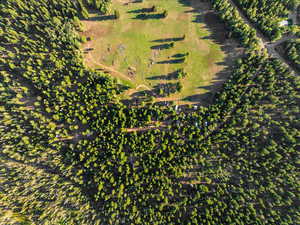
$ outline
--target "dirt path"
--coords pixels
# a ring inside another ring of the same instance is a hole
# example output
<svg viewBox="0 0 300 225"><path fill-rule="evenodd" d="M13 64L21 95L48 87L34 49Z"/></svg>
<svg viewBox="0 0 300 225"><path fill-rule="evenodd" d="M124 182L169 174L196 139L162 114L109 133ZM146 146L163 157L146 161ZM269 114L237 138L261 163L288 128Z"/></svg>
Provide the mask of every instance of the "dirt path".
<svg viewBox="0 0 300 225"><path fill-rule="evenodd" d="M91 62L96 65L99 66L110 73L113 74L117 75L119 77L123 78L132 82L134 82L135 81L126 75L118 71L111 67L105 65L96 61L91 54L90 50L88 53L88 57ZM133 93L137 90L141 88L144 88L150 91L152 90L149 86L142 84L140 85L138 85L135 89L131 89L125 94L130 95ZM91 48L90 43L88 43L86 47L87 48Z"/></svg>
<svg viewBox="0 0 300 225"><path fill-rule="evenodd" d="M285 59L276 51L275 47L280 44L284 42L290 40L298 38L294 35L287 35L282 38L281 39L274 42L273 43L268 40L262 33L259 29L255 27L253 23L244 15L244 13L233 0L228 0L228 1L232 6L238 10L239 14L246 24L247 24L251 27L256 30L257 34L258 39L259 38L262 45L262 48L267 49L268 52L270 56L271 56L278 59L290 69L290 71L296 75L298 73L297 72L290 64L289 66L289 62Z"/></svg>
<svg viewBox="0 0 300 225"><path fill-rule="evenodd" d="M130 96L131 95L136 91L141 88L144 88L150 91L151 91L151 88L147 86L142 84L143 85L138 85L137 87L133 89L129 89L126 93L126 95Z"/></svg>
<svg viewBox="0 0 300 225"><path fill-rule="evenodd" d="M91 51L88 51L88 54L87 54L90 61L94 64L98 66L99 66L105 70L106 70L112 74L114 74L119 77L123 77L121 78L131 81L133 81L133 79L132 79L126 75L118 71L111 67L110 67L98 62L95 60L94 59L91 54ZM88 43L86 47L87 48L91 48L90 43Z"/></svg>
<svg viewBox="0 0 300 225"><path fill-rule="evenodd" d="M142 127L130 128L126 128L126 132L138 132L151 130L155 129L159 129L163 126L150 126L146 127Z"/></svg>

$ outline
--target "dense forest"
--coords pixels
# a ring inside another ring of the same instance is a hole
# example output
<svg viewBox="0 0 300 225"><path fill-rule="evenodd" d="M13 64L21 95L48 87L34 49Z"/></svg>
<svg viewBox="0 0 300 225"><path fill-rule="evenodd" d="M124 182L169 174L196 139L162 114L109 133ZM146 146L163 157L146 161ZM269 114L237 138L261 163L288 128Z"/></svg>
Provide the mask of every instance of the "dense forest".
<svg viewBox="0 0 300 225"><path fill-rule="evenodd" d="M279 26L279 22L288 18L289 14L289 10L293 9L299 4L299 0L232 0L237 3L240 8L245 12L247 16L260 30L265 35L271 40L276 40L281 38L284 33L290 31L287 27L283 27Z"/></svg>
<svg viewBox="0 0 300 225"><path fill-rule="evenodd" d="M233 36L238 38L247 49L245 55L236 61L230 76L216 96L211 106L185 107L178 111L174 106L162 106L146 102L137 107L123 104L119 99L120 87L109 75L84 67L80 46L85 40L76 33L81 29L80 19L87 16L87 8L92 7L104 12L109 8L109 1L42 0L38 1L1 0L0 9L0 66L0 133L0 224L7 224L177 224L296 224L299 219L299 195L297 181L299 158L300 99L299 95L300 81L281 62L256 48L258 42L254 30L245 24L225 0L213 0L213 6ZM129 128L150 127L144 130L128 132ZM157 127L148 126L158 122Z"/></svg>
<svg viewBox="0 0 300 225"><path fill-rule="evenodd" d="M258 47L259 42L256 36L256 31L243 21L237 10L226 0L211 0L214 9L218 14L220 18L226 25L228 29L229 35L239 39L243 46L248 47L252 49Z"/></svg>
<svg viewBox="0 0 300 225"><path fill-rule="evenodd" d="M288 41L283 44L283 48L285 52L285 54L288 58L295 66L296 67L300 70L300 41L298 40L292 40Z"/></svg>

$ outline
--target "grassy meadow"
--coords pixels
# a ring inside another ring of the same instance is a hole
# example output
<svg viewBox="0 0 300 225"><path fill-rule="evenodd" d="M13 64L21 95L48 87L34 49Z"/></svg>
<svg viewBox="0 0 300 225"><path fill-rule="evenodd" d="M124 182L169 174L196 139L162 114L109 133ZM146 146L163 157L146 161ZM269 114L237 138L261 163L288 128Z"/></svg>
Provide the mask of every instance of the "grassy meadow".
<svg viewBox="0 0 300 225"><path fill-rule="evenodd" d="M131 88L130 94L145 89L146 87L150 88L160 83L166 83L177 82L177 80L166 79L167 75L183 67L188 75L184 78L180 80L183 86L181 92L169 95L168 100L175 100L183 102L186 97L196 95L204 94L207 90L201 87L210 85L216 74L223 69L223 66L216 64L223 61L225 54L217 43L207 38L210 34L204 23L198 21L195 11L196 7L192 5L186 5L179 0L148 0L141 3L128 3L128 1L116 0L113 3L113 10L118 10L120 14L120 19L114 19L95 13L91 13L89 20L83 20L84 28L83 36L91 37L91 40L84 44L84 48L94 48L89 53L85 60L88 66L95 68L101 68L102 64L120 73L112 73L112 75L118 78L119 82L128 86ZM140 14L150 9L154 4L158 11L146 14L158 14L165 10L169 11L167 18L151 18L141 19L136 17ZM184 62L178 62L178 55L189 53ZM164 47L173 42L175 46L168 49ZM185 36L184 40L179 39Z"/></svg>

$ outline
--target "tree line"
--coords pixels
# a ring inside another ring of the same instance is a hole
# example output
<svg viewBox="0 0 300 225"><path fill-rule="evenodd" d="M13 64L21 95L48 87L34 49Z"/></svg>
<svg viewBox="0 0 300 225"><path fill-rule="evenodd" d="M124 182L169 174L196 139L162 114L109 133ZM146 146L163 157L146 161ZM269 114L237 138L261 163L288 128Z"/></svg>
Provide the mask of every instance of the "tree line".
<svg viewBox="0 0 300 225"><path fill-rule="evenodd" d="M249 29L240 22L231 24L230 6L214 3L215 10L225 13L224 22L247 49L247 53L234 64L231 75L217 94L213 103L209 106L188 107L162 106L149 103L133 106L122 104L118 95L121 91L114 80L102 73L85 67L80 49L82 39L77 34L82 14L75 1L25 1L7 0L0 8L1 57L0 62L4 70L0 72L0 162L0 208L8 214L12 212L9 218L0 217L0 222L13 224L21 221L25 223L74 224L294 224L299 218L297 212L297 168L299 164L297 153L299 134L299 79L295 78L281 62L255 50L257 43L249 33L244 37L243 31ZM127 128L152 127L151 129L127 132Z"/></svg>

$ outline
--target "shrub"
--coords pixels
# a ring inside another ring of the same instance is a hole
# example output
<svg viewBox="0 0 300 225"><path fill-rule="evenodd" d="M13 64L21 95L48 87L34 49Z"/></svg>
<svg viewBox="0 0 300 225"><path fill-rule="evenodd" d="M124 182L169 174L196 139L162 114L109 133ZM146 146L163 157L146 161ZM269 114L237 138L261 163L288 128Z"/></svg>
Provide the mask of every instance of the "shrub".
<svg viewBox="0 0 300 225"><path fill-rule="evenodd" d="M87 39L85 36L81 36L80 38L80 42L83 43L84 43L88 40Z"/></svg>
<svg viewBox="0 0 300 225"><path fill-rule="evenodd" d="M120 14L118 10L116 10L115 9L114 14L115 19L119 19L120 18Z"/></svg>
<svg viewBox="0 0 300 225"><path fill-rule="evenodd" d="M186 77L187 73L185 72L183 68L182 68L178 70L177 75L177 79L180 79Z"/></svg>
<svg viewBox="0 0 300 225"><path fill-rule="evenodd" d="M165 18L169 15L168 14L167 10L164 10L162 14L162 17Z"/></svg>
<svg viewBox="0 0 300 225"><path fill-rule="evenodd" d="M176 89L179 93L182 89L183 87L183 86L179 81L176 86L177 86Z"/></svg>
<svg viewBox="0 0 300 225"><path fill-rule="evenodd" d="M151 8L151 12L157 12L157 8L154 4Z"/></svg>

